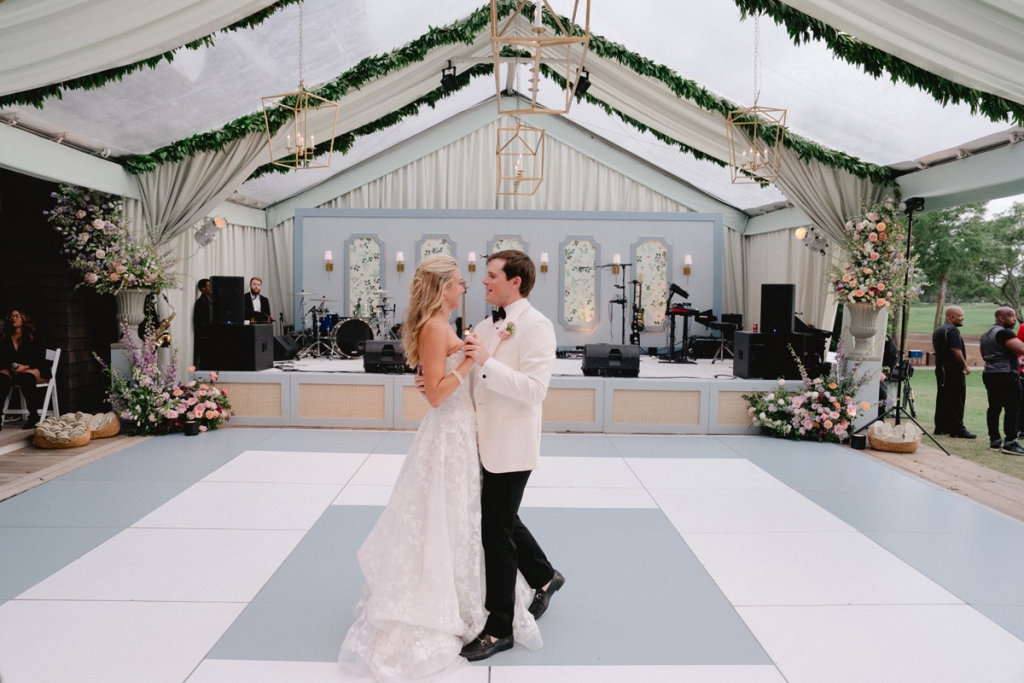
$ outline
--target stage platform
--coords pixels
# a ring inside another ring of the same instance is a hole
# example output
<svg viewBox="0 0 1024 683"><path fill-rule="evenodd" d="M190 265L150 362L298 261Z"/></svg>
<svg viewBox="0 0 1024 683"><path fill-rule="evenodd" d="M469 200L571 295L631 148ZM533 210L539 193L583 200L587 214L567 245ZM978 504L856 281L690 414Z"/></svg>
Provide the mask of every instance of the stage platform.
<svg viewBox="0 0 1024 683"><path fill-rule="evenodd" d="M746 380L733 377L731 361L713 363L703 359L694 364L669 364L648 357L642 358L639 378L583 377L580 359L557 359L544 407L544 430L550 432L699 434L752 434L758 431L751 426L743 394L778 387L776 380ZM282 364L271 370L256 372L221 372L217 385L227 389L233 409L232 425L416 429L429 406L413 387L413 375L366 374L360 360L308 359ZM787 382L787 386L798 388L799 382Z"/></svg>

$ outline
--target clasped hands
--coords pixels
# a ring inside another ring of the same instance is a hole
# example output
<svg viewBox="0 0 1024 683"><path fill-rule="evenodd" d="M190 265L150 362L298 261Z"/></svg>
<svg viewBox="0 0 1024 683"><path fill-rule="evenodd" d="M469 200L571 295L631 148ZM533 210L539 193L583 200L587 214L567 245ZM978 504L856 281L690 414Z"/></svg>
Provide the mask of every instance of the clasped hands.
<svg viewBox="0 0 1024 683"><path fill-rule="evenodd" d="M468 333L465 338L465 343L463 348L467 357L472 358L475 364L482 367L490 357L483 343L475 333ZM422 366L419 366L414 380L414 384L418 392L425 397L424 377Z"/></svg>

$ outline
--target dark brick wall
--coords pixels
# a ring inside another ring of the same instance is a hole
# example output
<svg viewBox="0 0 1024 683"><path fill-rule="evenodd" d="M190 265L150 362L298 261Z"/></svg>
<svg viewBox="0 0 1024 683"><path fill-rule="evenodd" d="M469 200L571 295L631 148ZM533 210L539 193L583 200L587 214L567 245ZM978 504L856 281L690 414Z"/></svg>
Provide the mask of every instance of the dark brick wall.
<svg viewBox="0 0 1024 683"><path fill-rule="evenodd" d="M55 204L50 195L58 185L0 168L0 315L5 316L11 308L23 308L31 317L48 348L60 347L63 351L56 379L61 412L83 411L92 412L102 409L107 381L93 355L94 351L109 361L109 345L116 341L115 302L111 295L102 296L85 287L73 289L77 281L69 270L58 234L50 226L43 213Z"/></svg>

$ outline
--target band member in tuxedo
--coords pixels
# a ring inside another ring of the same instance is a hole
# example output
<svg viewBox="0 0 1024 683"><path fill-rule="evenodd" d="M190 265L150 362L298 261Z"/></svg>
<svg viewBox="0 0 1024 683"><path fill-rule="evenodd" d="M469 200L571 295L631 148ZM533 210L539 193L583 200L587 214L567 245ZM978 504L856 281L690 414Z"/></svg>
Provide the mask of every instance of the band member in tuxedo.
<svg viewBox="0 0 1024 683"><path fill-rule="evenodd" d="M260 293L262 284L262 280L257 277L253 277L250 281L250 291L244 298L244 319L251 320L260 323L274 322L268 298Z"/></svg>

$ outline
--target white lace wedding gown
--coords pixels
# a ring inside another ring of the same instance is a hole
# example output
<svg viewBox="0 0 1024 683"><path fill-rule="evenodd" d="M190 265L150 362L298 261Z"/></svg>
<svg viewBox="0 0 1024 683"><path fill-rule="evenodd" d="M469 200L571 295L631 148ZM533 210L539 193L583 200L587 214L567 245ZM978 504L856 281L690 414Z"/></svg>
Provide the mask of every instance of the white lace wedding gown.
<svg viewBox="0 0 1024 683"><path fill-rule="evenodd" d="M360 675L391 683L425 678L466 663L459 653L463 645L481 632L486 621L484 567L480 525L480 468L477 450L475 411L467 381L436 409L430 409L422 421L397 480L390 501L357 555L367 583L354 610L354 622L342 645L338 661ZM517 585L513 640L532 650L542 646L539 630L527 609L534 594L520 574ZM446 369L449 374L465 359L462 349L447 357Z"/></svg>

